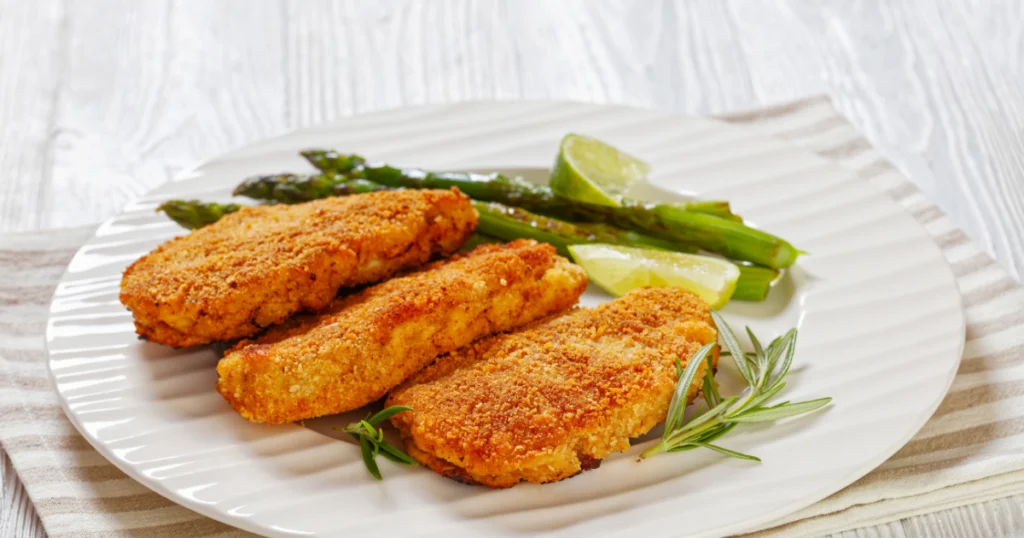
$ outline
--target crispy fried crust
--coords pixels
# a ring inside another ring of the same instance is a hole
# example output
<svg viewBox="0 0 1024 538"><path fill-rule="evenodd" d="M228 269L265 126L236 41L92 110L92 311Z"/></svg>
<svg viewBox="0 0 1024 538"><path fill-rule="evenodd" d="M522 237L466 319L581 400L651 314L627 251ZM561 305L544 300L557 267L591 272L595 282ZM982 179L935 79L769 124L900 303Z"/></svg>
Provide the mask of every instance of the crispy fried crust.
<svg viewBox="0 0 1024 538"><path fill-rule="evenodd" d="M450 260L437 262L417 272L389 280L334 303L321 315L305 315L273 329L255 341L242 341L218 363L218 389L239 413L253 422L282 423L352 410L382 397L389 390L431 362L437 355L457 349L482 336L514 328L575 304L587 285L584 271L555 254L554 246L520 239L504 245L484 245Z"/></svg>
<svg viewBox="0 0 1024 538"><path fill-rule="evenodd" d="M405 405L414 408L390 419L404 437L409 454L434 471L461 481L508 488L522 480L541 483L557 481L579 473L614 452L628 450L630 438L644 434L665 418L677 378L674 362L676 356L684 363L702 346L718 339L707 305L696 296L681 289L651 288L633 291L622 298L591 309L577 309L528 326L518 332L482 339L467 347L444 356L391 392L386 405ZM688 396L695 397L706 366L702 366Z"/></svg>
<svg viewBox="0 0 1024 538"><path fill-rule="evenodd" d="M467 197L454 189L450 191L435 190L387 192L333 198L300 204L251 207L230 214L213 224L167 242L129 266L122 278L120 301L133 312L137 333L152 341L178 348L251 336L301 310L322 310L335 296L339 288L377 281L403 270L423 264L434 255L455 252L476 228L477 216Z"/></svg>

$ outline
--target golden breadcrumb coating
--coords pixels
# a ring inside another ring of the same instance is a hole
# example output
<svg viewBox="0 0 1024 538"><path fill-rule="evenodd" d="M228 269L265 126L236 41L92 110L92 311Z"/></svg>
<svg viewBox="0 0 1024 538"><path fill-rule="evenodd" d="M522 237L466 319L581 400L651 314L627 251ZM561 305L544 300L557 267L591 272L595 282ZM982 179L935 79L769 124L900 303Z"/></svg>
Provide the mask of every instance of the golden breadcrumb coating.
<svg viewBox="0 0 1024 538"><path fill-rule="evenodd" d="M636 290L619 299L591 309L576 309L531 325L519 331L482 339L467 347L444 356L391 392L386 405L404 405L414 408L390 419L405 439L409 454L436 472L461 481L508 488L522 480L541 483L561 480L598 465L601 459L629 448L629 439L646 433L665 418L677 379L675 360L678 356L683 365L702 346L718 339L707 305L694 294L680 289L649 288ZM698 393L706 363L700 369L688 395L691 400Z"/></svg>
<svg viewBox="0 0 1024 538"><path fill-rule="evenodd" d="M466 195L454 190L391 191L332 198L295 205L275 205L244 208L210 225L164 243L128 267L122 278L120 300L133 314L138 334L156 343L184 347L251 336L297 312L322 309L332 301L340 288L377 281L403 270L424 264L434 255L456 252L476 228L477 215Z"/></svg>
<svg viewBox="0 0 1024 538"><path fill-rule="evenodd" d="M515 328L575 304L588 283L584 271L556 254L553 246L530 240L518 240L510 243L483 245L470 252L377 285L349 297L336 300L328 310L318 315L304 315L273 329L258 339L239 343L218 363L218 390L243 417L255 422L282 423L352 410L374 401L442 354L457 349L482 336Z"/></svg>

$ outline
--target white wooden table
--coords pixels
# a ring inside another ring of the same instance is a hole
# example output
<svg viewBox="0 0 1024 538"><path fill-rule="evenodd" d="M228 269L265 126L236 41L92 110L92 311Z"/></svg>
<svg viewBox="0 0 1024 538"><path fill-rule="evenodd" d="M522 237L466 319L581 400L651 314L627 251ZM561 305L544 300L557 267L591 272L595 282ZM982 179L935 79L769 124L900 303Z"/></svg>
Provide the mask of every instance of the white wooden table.
<svg viewBox="0 0 1024 538"><path fill-rule="evenodd" d="M648 106L700 114L730 111L823 93L980 245L1020 279L1024 264L1024 3L1017 0L819 1L626 1L474 0L356 2L264 0L95 0L0 0L0 233L95 224L188 165L233 147L293 128L381 108L472 99L563 99ZM845 534L860 536L977 536L1024 535L1024 496L910 519ZM1 453L0 538L45 535L6 458Z"/></svg>

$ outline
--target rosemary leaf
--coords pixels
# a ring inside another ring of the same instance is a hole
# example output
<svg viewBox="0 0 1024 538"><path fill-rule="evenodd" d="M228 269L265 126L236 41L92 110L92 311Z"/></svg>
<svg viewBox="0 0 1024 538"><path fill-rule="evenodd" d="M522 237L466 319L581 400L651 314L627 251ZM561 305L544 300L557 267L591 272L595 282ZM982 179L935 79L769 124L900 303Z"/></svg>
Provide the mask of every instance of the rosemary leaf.
<svg viewBox="0 0 1024 538"><path fill-rule="evenodd" d="M720 403L722 399L719 393L717 383L714 378L713 369L713 356L709 355L707 358L707 365L703 382L702 389L705 401L712 407L716 406Z"/></svg>
<svg viewBox="0 0 1024 538"><path fill-rule="evenodd" d="M774 340L769 346L767 351L768 359L766 370L765 379L770 378L779 360L795 338L796 336L796 330L792 329L784 335Z"/></svg>
<svg viewBox="0 0 1024 538"><path fill-rule="evenodd" d="M784 388L786 384L785 381L781 381L775 384L751 400L745 407L748 409L755 409L770 398L774 396Z"/></svg>
<svg viewBox="0 0 1024 538"><path fill-rule="evenodd" d="M675 441L677 437L683 440L691 438L692 435L686 437L686 433L696 429L701 426L718 418L727 412L732 405L739 399L735 396L722 402L717 406L706 412L698 415L685 425L685 429L674 430L663 437L671 443Z"/></svg>
<svg viewBox="0 0 1024 538"><path fill-rule="evenodd" d="M738 425L734 422L731 422L718 428L704 432L693 441L703 442L707 443L718 439L722 437Z"/></svg>
<svg viewBox="0 0 1024 538"><path fill-rule="evenodd" d="M789 335L788 331L787 334L782 337L774 339L769 345L766 351L769 356L771 356L777 352L781 345L783 345L785 337Z"/></svg>
<svg viewBox="0 0 1024 538"><path fill-rule="evenodd" d="M670 449L666 450L666 452L680 452L692 450L702 447L696 444L687 444L685 445L677 445Z"/></svg>
<svg viewBox="0 0 1024 538"><path fill-rule="evenodd" d="M713 444L700 442L695 442L694 445L712 450L728 456L740 459L759 462L762 461L758 457L735 451Z"/></svg>
<svg viewBox="0 0 1024 538"><path fill-rule="evenodd" d="M362 457L369 473L378 480L382 480L382 476L375 459L378 454L393 462L405 465L413 465L418 464L415 460L385 440L383 429L376 426L393 416L399 413L413 409L403 406L393 406L384 409L375 414L357 422L352 423L343 428L333 428L346 432L356 439L359 443Z"/></svg>
<svg viewBox="0 0 1024 538"><path fill-rule="evenodd" d="M755 360L758 370L757 378L759 387L762 383L767 373L767 355L760 342L749 327L748 325L745 329L749 337L754 348Z"/></svg>
<svg viewBox="0 0 1024 538"><path fill-rule="evenodd" d="M376 463L374 450L369 440L366 437L360 436L358 438L363 459L366 466L371 475L378 480L382 480L382 476Z"/></svg>
<svg viewBox="0 0 1024 538"><path fill-rule="evenodd" d="M750 387L755 386L755 380L747 362L746 357L734 335L726 322L716 311L712 310L711 315L715 323L719 330L720 335L730 353L740 372Z"/></svg>
<svg viewBox="0 0 1024 538"><path fill-rule="evenodd" d="M683 423L684 416L687 403L687 395L698 370L708 353L714 348L715 344L711 343L699 349L693 357L691 357L677 382L673 397L671 401L666 419L664 438L667 439L670 433Z"/></svg>
<svg viewBox="0 0 1024 538"><path fill-rule="evenodd" d="M358 429L362 430L368 438L372 441L379 441L377 434L378 433L377 429L366 420L361 420L358 424L359 428Z"/></svg>
<svg viewBox="0 0 1024 538"><path fill-rule="evenodd" d="M396 463L404 465L416 465L418 462L387 441L382 441L379 446L381 455Z"/></svg>
<svg viewBox="0 0 1024 538"><path fill-rule="evenodd" d="M406 406L391 406L380 411L368 418L367 421L370 425L376 426L395 415L404 411L411 411L413 408Z"/></svg>
<svg viewBox="0 0 1024 538"><path fill-rule="evenodd" d="M719 355L730 355L749 386L749 391L744 397L734 396L723 399L715 382L712 365L714 357L709 354L715 344L704 345L689 361L685 369L676 361L678 379L665 421L665 429L661 441L641 454L641 459L665 452L680 452L703 447L728 456L751 461L761 461L757 457L732 450L712 443L725 435L740 423L769 422L811 412L827 405L832 399L827 398L791 403L787 401L769 406L765 405L767 401L781 392L786 386L785 377L789 371L795 354L797 331L793 329L764 346L748 327L747 331L755 350L753 354L744 353L730 327L717 312L711 311L712 315L726 348ZM701 388L708 408L705 412L703 404L689 420L685 420L686 396L694 380L697 368L703 360L708 362Z"/></svg>
<svg viewBox="0 0 1024 538"><path fill-rule="evenodd" d="M731 421L741 423L769 422L814 411L822 407L831 402L831 398L821 398L815 400L800 402L789 403L782 406L777 406L765 409L753 410L730 418Z"/></svg>
<svg viewBox="0 0 1024 538"><path fill-rule="evenodd" d="M793 329L793 336L786 345L783 355L783 361L779 369L774 375L773 384L782 381L788 373L792 364L796 348L796 341L797 334L796 329Z"/></svg>

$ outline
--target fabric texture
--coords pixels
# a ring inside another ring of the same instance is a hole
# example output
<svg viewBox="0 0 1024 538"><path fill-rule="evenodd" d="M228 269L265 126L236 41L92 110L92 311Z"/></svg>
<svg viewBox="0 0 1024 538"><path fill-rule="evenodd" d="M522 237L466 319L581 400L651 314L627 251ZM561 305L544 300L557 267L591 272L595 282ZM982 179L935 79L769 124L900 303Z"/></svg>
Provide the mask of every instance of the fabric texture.
<svg viewBox="0 0 1024 538"><path fill-rule="evenodd" d="M956 274L968 322L964 358L948 395L926 426L888 461L848 487L815 504L771 524L750 536L816 536L1024 492L1024 289L992 259L982 252L858 133L823 97L723 117L722 120L787 140L855 171L861 178L903 205L936 240ZM92 227L11 235L0 238L0 340L0 440L31 497L48 533L53 537L184 536L252 536L244 532L196 514L148 490L111 465L80 436L62 412L47 375L44 338L49 298L76 249L93 234Z"/></svg>

